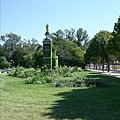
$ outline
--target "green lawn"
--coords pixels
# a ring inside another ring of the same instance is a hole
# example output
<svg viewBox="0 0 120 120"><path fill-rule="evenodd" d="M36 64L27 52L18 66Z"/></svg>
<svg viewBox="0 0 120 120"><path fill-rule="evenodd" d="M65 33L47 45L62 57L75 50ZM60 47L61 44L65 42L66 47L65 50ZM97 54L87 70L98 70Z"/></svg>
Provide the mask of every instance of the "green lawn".
<svg viewBox="0 0 120 120"><path fill-rule="evenodd" d="M17 78L5 75L0 75L0 83L1 91L0 96L1 112L1 116L0 120L120 120L120 79L109 76L103 76L99 74L91 72L82 72L78 73L74 73L82 77L86 76L94 78L99 79L106 82L109 86L110 87L89 87L91 88L83 87L66 87L56 88L52 86L49 84L25 84L23 79L21 78Z"/></svg>

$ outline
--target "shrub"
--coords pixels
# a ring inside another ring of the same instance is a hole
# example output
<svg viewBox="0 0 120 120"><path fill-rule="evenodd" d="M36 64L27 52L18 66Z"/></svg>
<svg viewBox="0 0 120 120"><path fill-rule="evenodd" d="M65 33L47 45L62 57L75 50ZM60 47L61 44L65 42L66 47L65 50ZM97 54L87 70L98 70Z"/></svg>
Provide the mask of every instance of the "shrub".
<svg viewBox="0 0 120 120"><path fill-rule="evenodd" d="M0 67L1 69L10 67L10 63L7 61L5 57L0 57Z"/></svg>
<svg viewBox="0 0 120 120"><path fill-rule="evenodd" d="M64 66L63 67L61 66L56 69L56 73L58 73L62 75L69 73L70 73L70 67Z"/></svg>
<svg viewBox="0 0 120 120"><path fill-rule="evenodd" d="M29 77L25 79L25 83L28 84L33 84L38 83L36 84L41 84L42 82L40 79L40 77L35 76L33 77Z"/></svg>
<svg viewBox="0 0 120 120"><path fill-rule="evenodd" d="M50 77L46 77L43 79L47 82L45 83L51 83L52 82L52 78Z"/></svg>
<svg viewBox="0 0 120 120"><path fill-rule="evenodd" d="M29 77L25 79L25 83L30 84L41 84L52 83L52 78L47 76L48 77L41 76L43 77L37 76L33 76L35 77Z"/></svg>
<svg viewBox="0 0 120 120"><path fill-rule="evenodd" d="M110 86L105 83L105 82L95 79L91 79L87 78L85 81L86 86L89 87L93 86L100 87L107 87Z"/></svg>
<svg viewBox="0 0 120 120"><path fill-rule="evenodd" d="M101 87L107 87L108 85L101 81L96 80L91 78L76 78L72 80L73 79L67 79L69 80L63 79L65 80L61 79L59 79L59 78L55 80L53 84L54 87L61 87L65 86L70 87L94 87L92 86Z"/></svg>
<svg viewBox="0 0 120 120"><path fill-rule="evenodd" d="M21 67L18 66L15 70L13 74L13 76L18 77L23 77L24 76L24 72L25 68Z"/></svg>
<svg viewBox="0 0 120 120"><path fill-rule="evenodd" d="M58 70L54 71L54 74L53 73L53 71L45 71L41 72L38 70L36 70L32 68L26 69L22 67L20 67L18 66L15 70L10 73L9 75L12 75L20 77L26 78L25 81L26 84L43 84L50 83L54 85L52 86L59 87L64 87L62 86L71 87L90 87L94 86L99 87L104 87L108 86L107 84L100 80L99 81L95 79L89 78L81 78L76 76L71 73L70 72L70 67L64 66L65 67L60 67ZM80 71L83 69L79 68L79 69L77 68L72 69L75 71Z"/></svg>
<svg viewBox="0 0 120 120"><path fill-rule="evenodd" d="M73 86L76 87L86 87L86 85L84 81L85 80L78 80L74 81L74 82Z"/></svg>
<svg viewBox="0 0 120 120"><path fill-rule="evenodd" d="M89 87L95 86L95 79L87 78L85 80L85 84L88 88Z"/></svg>
<svg viewBox="0 0 120 120"><path fill-rule="evenodd" d="M9 75L17 77L21 77L25 78L37 76L40 76L40 71L38 70L32 69L34 68L25 69L24 67L20 67L18 66L15 70L11 70L11 73L10 71Z"/></svg>
<svg viewBox="0 0 120 120"><path fill-rule="evenodd" d="M70 73L66 73L68 74L64 74L63 77L72 77L74 76Z"/></svg>
<svg viewBox="0 0 120 120"><path fill-rule="evenodd" d="M37 71L36 71L33 69L26 69L23 71L24 73L23 77L27 78L28 77L38 76L37 75Z"/></svg>
<svg viewBox="0 0 120 120"><path fill-rule="evenodd" d="M56 87L63 87L64 86L62 82L58 81L57 80L54 84L53 82L53 86Z"/></svg>
<svg viewBox="0 0 120 120"><path fill-rule="evenodd" d="M80 67L73 67L71 72L82 72L84 70Z"/></svg>
<svg viewBox="0 0 120 120"><path fill-rule="evenodd" d="M30 77L25 79L25 84L32 84L33 83L33 79Z"/></svg>
<svg viewBox="0 0 120 120"><path fill-rule="evenodd" d="M96 80L95 83L96 87L109 87L109 85L108 85L104 82Z"/></svg>
<svg viewBox="0 0 120 120"><path fill-rule="evenodd" d="M15 76L14 75L15 70L10 70L9 74L7 75L11 76Z"/></svg>

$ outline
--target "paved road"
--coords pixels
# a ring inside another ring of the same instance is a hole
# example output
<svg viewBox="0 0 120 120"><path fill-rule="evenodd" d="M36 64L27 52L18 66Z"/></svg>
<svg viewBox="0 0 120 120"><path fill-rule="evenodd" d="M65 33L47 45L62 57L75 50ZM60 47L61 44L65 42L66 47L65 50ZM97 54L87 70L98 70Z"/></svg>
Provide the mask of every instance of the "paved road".
<svg viewBox="0 0 120 120"><path fill-rule="evenodd" d="M101 73L102 74L113 76L118 77L116 78L120 78L120 70L116 71L109 71L111 72L104 71L104 72L101 70L90 69L86 69L88 70Z"/></svg>

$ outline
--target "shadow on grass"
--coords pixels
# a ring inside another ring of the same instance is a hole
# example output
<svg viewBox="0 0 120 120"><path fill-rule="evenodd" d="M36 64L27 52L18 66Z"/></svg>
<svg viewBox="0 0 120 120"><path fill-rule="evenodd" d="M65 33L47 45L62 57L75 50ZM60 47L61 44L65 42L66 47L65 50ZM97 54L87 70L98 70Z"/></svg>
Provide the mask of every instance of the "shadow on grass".
<svg viewBox="0 0 120 120"><path fill-rule="evenodd" d="M54 104L52 104L50 108L47 108L50 112L43 115L44 116L48 117L49 119L62 120L75 120L75 119L79 120L83 119L81 120L120 120L120 87L119 85L117 86L113 84L112 84L113 86L104 88L98 87L85 88L83 89L75 88L71 91L69 92L62 92L58 94L54 95L56 96L60 96L62 98L59 100L54 102ZM104 79L108 79L108 78L107 76L95 75L96 76L92 75L96 78ZM115 78L113 79L112 76L110 80L110 77L109 79L112 83L112 79L116 81L119 80ZM120 84L120 82L117 83Z"/></svg>
<svg viewBox="0 0 120 120"><path fill-rule="evenodd" d="M120 87L120 78L114 77L116 76L102 75L103 74L99 73L100 74L92 72L91 74L90 72L88 76L87 74L87 77L92 79L96 79L102 82L107 84L108 85L112 87L117 87L115 86Z"/></svg>

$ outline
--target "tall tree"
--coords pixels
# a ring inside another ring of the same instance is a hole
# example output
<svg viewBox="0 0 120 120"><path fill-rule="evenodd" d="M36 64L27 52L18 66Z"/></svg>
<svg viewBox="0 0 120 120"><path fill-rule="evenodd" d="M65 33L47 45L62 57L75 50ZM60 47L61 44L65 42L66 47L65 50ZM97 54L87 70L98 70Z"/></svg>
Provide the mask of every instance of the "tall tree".
<svg viewBox="0 0 120 120"><path fill-rule="evenodd" d="M19 46L19 44L21 40L21 36L20 36L16 34L11 33L1 36L2 41L4 42L3 46L5 51L7 52L7 56L5 56L9 59L10 58L12 54L15 49L16 46Z"/></svg>
<svg viewBox="0 0 120 120"><path fill-rule="evenodd" d="M113 37L109 42L108 45L108 49L110 54L113 55L120 61L120 15L118 19L118 20L114 25L114 29L112 33Z"/></svg>
<svg viewBox="0 0 120 120"><path fill-rule="evenodd" d="M30 40L28 40L24 39L22 46L22 48L28 52L28 53L31 52L35 52L38 46L39 45L37 40L33 38Z"/></svg>
<svg viewBox="0 0 120 120"><path fill-rule="evenodd" d="M75 29L71 28L71 30L65 29L64 32L64 36L65 40L72 41L76 40L75 39Z"/></svg>
<svg viewBox="0 0 120 120"><path fill-rule="evenodd" d="M51 36L63 38L64 37L64 33L60 28L59 30L51 34L53 35Z"/></svg>
<svg viewBox="0 0 120 120"><path fill-rule="evenodd" d="M34 64L33 55L34 54L30 53L23 56L24 63L24 67L28 68L33 67Z"/></svg>
<svg viewBox="0 0 120 120"><path fill-rule="evenodd" d="M86 43L88 42L89 38L86 30L84 30L81 28L80 27L77 31L76 36L77 38L77 42L76 40L78 47L79 45L82 49L86 49L84 48Z"/></svg>
<svg viewBox="0 0 120 120"><path fill-rule="evenodd" d="M79 47L75 47L71 48L71 51L73 56L73 60L75 64L72 65L76 66L74 65L81 66L83 69L84 67L84 57L85 51L84 51Z"/></svg>
<svg viewBox="0 0 120 120"><path fill-rule="evenodd" d="M26 55L27 54L25 50L24 49L20 47L16 47L12 55L12 59L14 62L14 66L20 65L21 66L25 67L25 63L26 64L24 60L24 55Z"/></svg>
<svg viewBox="0 0 120 120"><path fill-rule="evenodd" d="M76 65L80 66L83 61L83 55L84 57L83 53L84 54L83 50L79 49L81 48L78 49L78 45L74 42L68 39L66 41L66 37L62 37L52 36L54 46L57 48L57 52L56 52L59 58L59 64L61 65L76 66ZM66 33L65 34L69 32L70 31L66 29ZM67 38L69 38L68 35Z"/></svg>
<svg viewBox="0 0 120 120"><path fill-rule="evenodd" d="M36 52L35 52L33 57L34 61L34 66L35 68L40 67L42 67L43 63L43 50L42 46L39 45L36 50Z"/></svg>
<svg viewBox="0 0 120 120"><path fill-rule="evenodd" d="M4 49L2 45L0 45L0 57L3 56L5 56L5 52Z"/></svg>
<svg viewBox="0 0 120 120"><path fill-rule="evenodd" d="M109 63L110 61L109 56L107 50L107 46L108 42L112 37L111 33L107 31L101 30L103 31L101 31L95 35L93 39L92 39L88 48L85 55L85 59L88 63L88 61L87 59L91 60L89 62L98 63L102 62L103 66L102 67L103 72L104 70L104 63L107 62Z"/></svg>

